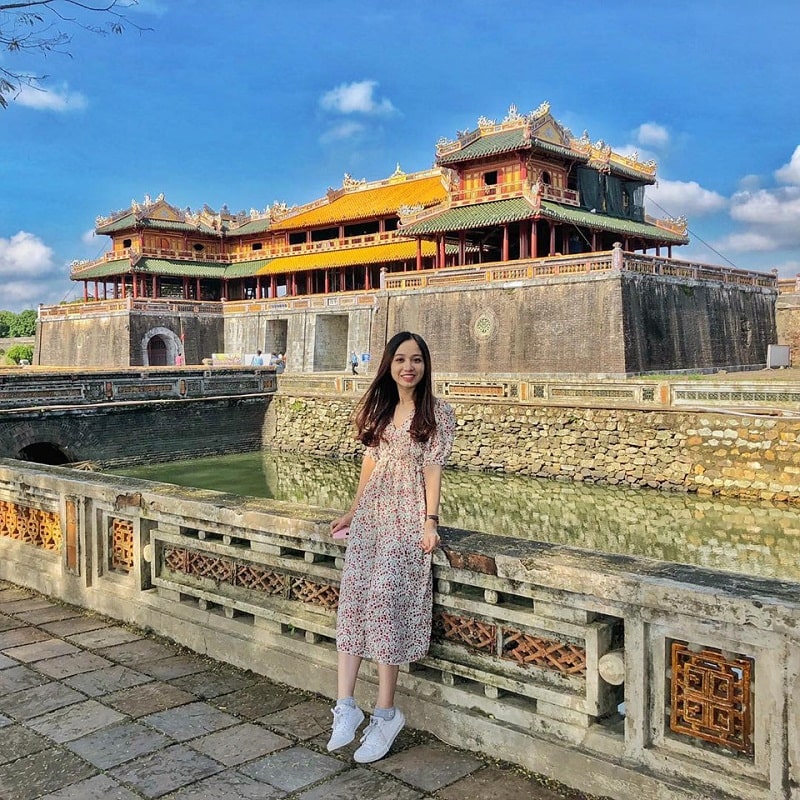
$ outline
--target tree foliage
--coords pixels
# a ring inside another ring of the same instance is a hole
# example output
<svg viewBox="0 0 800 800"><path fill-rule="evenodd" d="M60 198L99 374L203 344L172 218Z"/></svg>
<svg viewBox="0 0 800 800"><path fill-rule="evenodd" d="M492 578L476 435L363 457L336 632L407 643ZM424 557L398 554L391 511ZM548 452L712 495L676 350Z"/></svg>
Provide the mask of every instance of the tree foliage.
<svg viewBox="0 0 800 800"><path fill-rule="evenodd" d="M6 354L7 359L18 364L24 359L29 363L32 361L33 353L33 346L29 345L17 344L9 348Z"/></svg>
<svg viewBox="0 0 800 800"><path fill-rule="evenodd" d="M0 338L14 338L31 336L35 335L37 318L37 312L33 309L28 309L23 311L18 314L7 310L0 311Z"/></svg>
<svg viewBox="0 0 800 800"><path fill-rule="evenodd" d="M137 0L36 0L25 2L0 2L0 48L11 54L31 53L43 56L53 53L71 56L70 48L74 31L78 28L99 35L122 34L128 26L144 30L126 17L125 10L137 4ZM10 100L17 96L25 85L39 89L39 82L48 76L31 74L13 68L7 59L0 59L0 107L6 108Z"/></svg>

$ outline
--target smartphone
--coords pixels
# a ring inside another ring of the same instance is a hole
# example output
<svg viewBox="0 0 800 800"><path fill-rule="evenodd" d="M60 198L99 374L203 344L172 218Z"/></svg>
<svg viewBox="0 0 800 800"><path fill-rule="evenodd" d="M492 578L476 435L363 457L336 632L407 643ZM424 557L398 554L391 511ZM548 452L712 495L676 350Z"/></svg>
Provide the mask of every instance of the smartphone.
<svg viewBox="0 0 800 800"><path fill-rule="evenodd" d="M335 539L347 539L349 536L350 529L349 526L340 529L331 535Z"/></svg>

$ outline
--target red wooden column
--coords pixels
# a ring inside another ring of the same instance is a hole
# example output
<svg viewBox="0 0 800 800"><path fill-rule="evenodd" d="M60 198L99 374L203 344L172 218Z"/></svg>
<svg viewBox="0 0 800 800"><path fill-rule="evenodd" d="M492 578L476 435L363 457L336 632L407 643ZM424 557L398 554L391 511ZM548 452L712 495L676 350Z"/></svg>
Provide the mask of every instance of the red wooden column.
<svg viewBox="0 0 800 800"><path fill-rule="evenodd" d="M184 276L182 280L183 287L182 292L183 299L189 299L188 286L188 277Z"/></svg>
<svg viewBox="0 0 800 800"><path fill-rule="evenodd" d="M103 285L103 290L104 300L108 300L108 284L104 280Z"/></svg>
<svg viewBox="0 0 800 800"><path fill-rule="evenodd" d="M158 289L157 276L153 274L152 279L152 297L157 299L158 295Z"/></svg>
<svg viewBox="0 0 800 800"><path fill-rule="evenodd" d="M330 285L329 270L325 269L324 272L324 293L326 294L330 293Z"/></svg>
<svg viewBox="0 0 800 800"><path fill-rule="evenodd" d="M459 231L459 243L458 262L458 266L464 266L466 259L466 231Z"/></svg>
<svg viewBox="0 0 800 800"><path fill-rule="evenodd" d="M261 299L261 276L257 274L256 279L257 277L256 284L256 299Z"/></svg>
<svg viewBox="0 0 800 800"><path fill-rule="evenodd" d="M272 274L270 280L270 296L274 299L277 295L277 276L274 274Z"/></svg>
<svg viewBox="0 0 800 800"><path fill-rule="evenodd" d="M555 250L556 232L555 225L551 222L549 222L550 241L549 246L549 255L551 256L555 254Z"/></svg>
<svg viewBox="0 0 800 800"><path fill-rule="evenodd" d="M94 298L95 300L99 300L98 281L96 280L92 283L94 283Z"/></svg>
<svg viewBox="0 0 800 800"><path fill-rule="evenodd" d="M126 299L126 293L127 291L125 275L123 274L121 277L121 299Z"/></svg>
<svg viewBox="0 0 800 800"><path fill-rule="evenodd" d="M365 290L371 290L370 277L370 269L369 265L365 265L364 270L365 268L365 273L364 280Z"/></svg>
<svg viewBox="0 0 800 800"><path fill-rule="evenodd" d="M417 237L416 244L416 270L422 270L423 267L422 262L422 241L421 237Z"/></svg>
<svg viewBox="0 0 800 800"><path fill-rule="evenodd" d="M199 301L201 300L201 282L199 277L197 278L196 279L196 300Z"/></svg>
<svg viewBox="0 0 800 800"><path fill-rule="evenodd" d="M503 224L503 232L502 253L501 260L506 263L509 259L509 228L508 224Z"/></svg>
<svg viewBox="0 0 800 800"><path fill-rule="evenodd" d="M83 296L84 302L88 302L88 283L87 281L83 281Z"/></svg>
<svg viewBox="0 0 800 800"><path fill-rule="evenodd" d="M446 266L445 259L445 236L443 233L438 239L438 267L442 268Z"/></svg>
<svg viewBox="0 0 800 800"><path fill-rule="evenodd" d="M519 234L519 258L524 259L529 257L529 244L528 237L529 229L522 223L520 223Z"/></svg>
<svg viewBox="0 0 800 800"><path fill-rule="evenodd" d="M597 252L598 248L597 239L597 231L593 229L592 234L592 238L591 242L592 250L593 252Z"/></svg>
<svg viewBox="0 0 800 800"><path fill-rule="evenodd" d="M138 296L138 280L137 276L134 272L132 275L132 296L135 300Z"/></svg>
<svg viewBox="0 0 800 800"><path fill-rule="evenodd" d="M531 223L531 232L530 236L531 244L531 257L536 259L538 252L537 223L537 222L534 218Z"/></svg>

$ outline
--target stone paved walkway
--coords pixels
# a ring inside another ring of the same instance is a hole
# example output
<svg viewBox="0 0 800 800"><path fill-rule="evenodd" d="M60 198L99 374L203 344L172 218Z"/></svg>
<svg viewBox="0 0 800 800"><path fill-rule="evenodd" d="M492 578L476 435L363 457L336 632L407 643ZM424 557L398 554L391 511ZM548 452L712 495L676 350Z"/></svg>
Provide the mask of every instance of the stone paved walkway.
<svg viewBox="0 0 800 800"><path fill-rule="evenodd" d="M0 581L0 800L134 800L138 798L165 798L169 800L339 800L416 800L423 797L444 800L591 800L584 795L515 767L443 745L430 736L404 729L388 757L369 766L356 765L350 758L358 742L333 755L325 749L331 717L327 699L270 682L262 676L232 668L108 619Z"/></svg>

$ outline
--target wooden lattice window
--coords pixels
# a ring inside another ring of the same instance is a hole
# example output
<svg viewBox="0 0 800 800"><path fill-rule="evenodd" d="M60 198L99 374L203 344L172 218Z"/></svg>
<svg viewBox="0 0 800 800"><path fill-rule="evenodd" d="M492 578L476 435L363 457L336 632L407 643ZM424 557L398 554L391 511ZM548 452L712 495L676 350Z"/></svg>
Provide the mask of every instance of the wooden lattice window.
<svg viewBox="0 0 800 800"><path fill-rule="evenodd" d="M717 649L691 649L685 642L671 642L671 673L670 694L671 702L670 729L675 733L698 738L706 742L752 756L753 752L752 730L753 708L751 681L754 663L751 658L735 655L727 657Z"/></svg>
<svg viewBox="0 0 800 800"><path fill-rule="evenodd" d="M111 526L111 569L130 573L134 565L134 528L132 520L113 518Z"/></svg>
<svg viewBox="0 0 800 800"><path fill-rule="evenodd" d="M523 666L535 666L541 668L554 670L569 675L586 675L586 649L575 644L539 637L509 628L503 628L502 633L503 638L502 653L503 658L510 659Z"/></svg>
<svg viewBox="0 0 800 800"><path fill-rule="evenodd" d="M496 641L497 631L496 625L472 618L458 616L444 612L438 612L434 617L433 634L435 638L458 644L493 655L497 653L497 645Z"/></svg>
<svg viewBox="0 0 800 800"><path fill-rule="evenodd" d="M7 501L0 501L0 535L24 542L49 551L60 551L62 544L62 532L59 514L40 509L23 506Z"/></svg>

